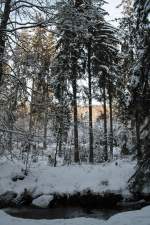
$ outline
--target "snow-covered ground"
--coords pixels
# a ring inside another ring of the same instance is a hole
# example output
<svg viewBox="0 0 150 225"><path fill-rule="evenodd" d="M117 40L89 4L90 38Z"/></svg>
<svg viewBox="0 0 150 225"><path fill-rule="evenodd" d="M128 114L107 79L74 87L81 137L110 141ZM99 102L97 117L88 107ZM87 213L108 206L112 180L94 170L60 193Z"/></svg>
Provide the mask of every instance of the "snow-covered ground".
<svg viewBox="0 0 150 225"><path fill-rule="evenodd" d="M133 173L135 169L136 162L129 160L131 159L119 159L114 161L110 163L105 163L97 165L82 165L60 166L55 168L49 166L45 161L41 161L32 164L28 175L22 180L13 181L12 178L19 175L23 175L22 169L24 169L24 165L18 161L13 162L9 160L3 159L0 160L0 195L8 191L13 191L19 194L23 193L25 188L32 193L35 198L33 201L34 204L40 206L40 202L42 203L42 207L46 207L51 199L53 199L53 193L66 194L73 194L77 192L84 192L88 190L97 193L110 192L119 193L124 195L129 194L127 190L127 182L130 177ZM56 220L40 220L22 219L13 217L0 210L0 225L47 225L133 225L133 223L137 225L150 225L150 205L140 210L126 212L117 214L118 215L112 216L108 221L104 220L89 218L58 219Z"/></svg>
<svg viewBox="0 0 150 225"><path fill-rule="evenodd" d="M32 196L46 195L50 195L54 193L65 194L73 194L77 192L83 192L89 190L96 193L109 192L124 194L128 194L127 187L127 182L130 177L134 171L135 162L131 161L128 159L124 159L120 160L117 160L110 163L105 163L97 165L82 165L60 166L55 168L50 166L45 162L33 163L29 173L24 180L11 181L13 176L22 174L21 170L24 165L19 162L13 162L6 160L0 160L0 195L8 191L13 191L19 194L23 193L25 188L32 193Z"/></svg>
<svg viewBox="0 0 150 225"><path fill-rule="evenodd" d="M0 211L0 225L28 225L26 224L31 225L134 225L132 224L139 225L150 225L150 206L147 206L140 210L132 211L128 212L120 213L116 215L111 217L110 219L106 221L102 220L87 218L64 219L50 220L34 220L15 218L10 216L5 213L6 212Z"/></svg>

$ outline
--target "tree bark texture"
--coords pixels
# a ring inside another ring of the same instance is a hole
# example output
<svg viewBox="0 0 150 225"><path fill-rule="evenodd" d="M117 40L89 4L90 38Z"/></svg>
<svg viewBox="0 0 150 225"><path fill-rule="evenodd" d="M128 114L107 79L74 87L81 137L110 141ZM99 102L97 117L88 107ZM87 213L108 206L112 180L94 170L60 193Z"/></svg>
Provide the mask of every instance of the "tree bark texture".
<svg viewBox="0 0 150 225"><path fill-rule="evenodd" d="M105 85L106 87L105 74L104 76L104 80L103 95L103 100L104 114L104 160L107 161L108 159L108 150L107 135L107 115L106 100L106 89Z"/></svg>
<svg viewBox="0 0 150 225"><path fill-rule="evenodd" d="M112 161L113 157L113 123L112 108L112 94L110 89L109 92L109 108L110 122L110 135L109 139L110 149L110 158Z"/></svg>
<svg viewBox="0 0 150 225"><path fill-rule="evenodd" d="M73 93L73 107L74 123L74 160L75 162L79 162L79 153L78 138L78 120L77 105L77 82L75 73L74 72L73 83L72 81Z"/></svg>
<svg viewBox="0 0 150 225"><path fill-rule="evenodd" d="M88 48L88 80L89 94L88 98L89 102L89 162L92 163L93 163L93 128L92 113L92 83L91 68L91 43L89 43Z"/></svg>
<svg viewBox="0 0 150 225"><path fill-rule="evenodd" d="M5 50L6 36L7 35L6 31L8 22L11 9L11 0L6 0L5 2L4 11L1 16L0 31L0 84L2 84L2 80L4 71L3 72L4 62L4 54Z"/></svg>

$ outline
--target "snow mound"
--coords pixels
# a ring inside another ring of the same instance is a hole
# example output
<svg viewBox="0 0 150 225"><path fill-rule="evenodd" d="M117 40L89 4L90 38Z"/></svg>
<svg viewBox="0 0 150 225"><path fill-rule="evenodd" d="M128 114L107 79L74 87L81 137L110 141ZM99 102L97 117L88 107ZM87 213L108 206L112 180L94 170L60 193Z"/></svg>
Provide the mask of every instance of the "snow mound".
<svg viewBox="0 0 150 225"><path fill-rule="evenodd" d="M150 206L147 206L140 210L131 211L122 213L120 213L114 216L109 219L106 225L132 225L134 223L136 225L150 225Z"/></svg>
<svg viewBox="0 0 150 225"><path fill-rule="evenodd" d="M32 205L42 208L47 208L49 204L53 199L53 196L51 195L43 195L37 198L32 201Z"/></svg>

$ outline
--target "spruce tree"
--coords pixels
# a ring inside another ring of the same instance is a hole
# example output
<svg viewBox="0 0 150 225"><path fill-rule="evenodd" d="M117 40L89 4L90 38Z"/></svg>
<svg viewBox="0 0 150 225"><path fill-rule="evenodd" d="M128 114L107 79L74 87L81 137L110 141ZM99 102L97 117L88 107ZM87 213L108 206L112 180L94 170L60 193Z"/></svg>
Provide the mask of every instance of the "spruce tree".
<svg viewBox="0 0 150 225"><path fill-rule="evenodd" d="M107 121L107 97L109 94L110 116L111 129L110 132L110 147L111 157L112 159L112 155L113 147L112 149L113 136L112 138L113 133L112 112L112 106L113 96L115 92L116 79L116 75L118 75L111 69L116 66L115 65L117 62L117 54L118 52L117 47L118 41L115 36L115 34L116 30L109 24L105 21L104 17L103 16L97 25L97 29L95 33L95 41L93 47L94 51L93 52L93 70L95 75L94 75L98 81L98 85L102 94L101 98L103 103L104 113L104 160L107 161L108 159L108 142Z"/></svg>
<svg viewBox="0 0 150 225"><path fill-rule="evenodd" d="M149 24L150 2L146 1L136 0L134 2L135 24L135 36L136 44L135 48L136 54L136 61L134 65L133 72L130 83L131 102L130 103L130 111L132 119L136 121L137 143L137 155L138 163L136 172L130 180L130 184L133 191L142 191L145 185L150 185L149 176L150 178L150 150L149 152L150 144L150 72L149 74L150 68L150 33Z"/></svg>
<svg viewBox="0 0 150 225"><path fill-rule="evenodd" d="M79 157L78 134L78 127L77 104L77 80L79 79L80 67L78 61L80 54L80 28L81 24L80 21L79 12L76 5L74 1L62 1L58 3L55 6L58 11L56 15L57 30L58 36L57 47L57 51L54 62L53 67L54 67L53 71L55 83L54 85L55 93L61 104L65 105L63 104L67 101L64 97L68 91L68 86L72 86L72 92L71 96L72 100L73 115L74 133L74 161L79 163Z"/></svg>

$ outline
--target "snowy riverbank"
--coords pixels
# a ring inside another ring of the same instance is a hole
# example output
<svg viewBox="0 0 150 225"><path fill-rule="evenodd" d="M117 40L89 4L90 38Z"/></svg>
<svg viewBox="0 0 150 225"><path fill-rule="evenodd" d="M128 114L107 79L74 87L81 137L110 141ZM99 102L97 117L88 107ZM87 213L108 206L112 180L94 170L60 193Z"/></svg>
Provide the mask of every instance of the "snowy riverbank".
<svg viewBox="0 0 150 225"><path fill-rule="evenodd" d="M38 163L34 163L30 169L29 174L25 176L23 180L18 179L18 180L13 181L15 177L18 177L24 175L21 171L24 165L19 162L13 162L6 160L0 161L0 195L8 191L12 191L18 194L18 195L24 192L24 189L26 189L35 197L41 195L50 195L55 193L64 194L73 194L79 192L83 192L89 190L95 193L111 192L115 193L124 194L128 194L127 187L127 182L130 177L134 172L135 162L131 161L128 159L123 159L121 160L117 160L110 163L104 163L97 165L82 165L60 166L56 168L48 166L46 162L42 161Z"/></svg>

